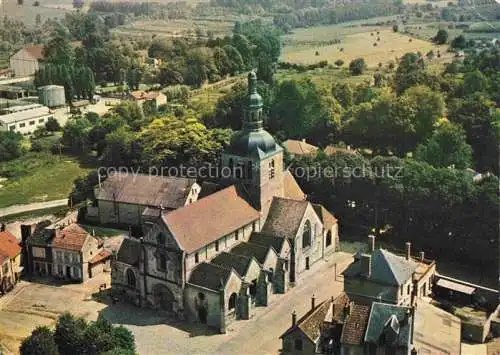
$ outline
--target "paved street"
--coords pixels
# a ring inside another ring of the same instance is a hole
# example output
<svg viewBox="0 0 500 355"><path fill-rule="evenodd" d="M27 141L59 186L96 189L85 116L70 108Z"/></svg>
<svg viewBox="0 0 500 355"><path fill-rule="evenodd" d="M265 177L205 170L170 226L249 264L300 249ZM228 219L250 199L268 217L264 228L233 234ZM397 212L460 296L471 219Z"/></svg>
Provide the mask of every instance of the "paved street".
<svg viewBox="0 0 500 355"><path fill-rule="evenodd" d="M66 206L68 203L68 199L62 199L60 200L55 200L43 202L34 203L22 205L15 205L8 207L0 209L0 217L32 211L50 208L62 206Z"/></svg>
<svg viewBox="0 0 500 355"><path fill-rule="evenodd" d="M353 258L348 254L342 253L337 253L326 262L319 262L297 282L297 286L289 291L284 295L275 295L269 307L259 307L251 320L245 321L235 321L229 325L227 334L217 334L203 327L179 322L172 322L162 318L154 311L136 308L132 306L121 304L110 306L102 311L105 317L115 323L122 324L134 332L139 354L143 355L166 354L278 354L281 347L279 336L291 325L291 312L295 310L299 318L309 309L312 293L316 294L318 303L326 299L339 294L343 288L341 276L334 280L333 263L338 262L337 272L342 271Z"/></svg>

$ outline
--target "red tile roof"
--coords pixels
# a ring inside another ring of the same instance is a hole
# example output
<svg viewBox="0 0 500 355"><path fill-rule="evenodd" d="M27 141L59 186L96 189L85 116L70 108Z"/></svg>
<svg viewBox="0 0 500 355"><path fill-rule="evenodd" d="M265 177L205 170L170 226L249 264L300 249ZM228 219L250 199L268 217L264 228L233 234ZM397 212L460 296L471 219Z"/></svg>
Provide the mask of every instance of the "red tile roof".
<svg viewBox="0 0 500 355"><path fill-rule="evenodd" d="M89 261L90 264L95 264L107 259L111 257L112 253L109 251L104 249L90 260Z"/></svg>
<svg viewBox="0 0 500 355"><path fill-rule="evenodd" d="M58 248L70 250L77 251L81 250L88 236L90 236L88 232L77 224L72 224L61 230L57 230L56 235L52 242L52 246Z"/></svg>
<svg viewBox="0 0 500 355"><path fill-rule="evenodd" d="M0 253L4 254L11 258L15 258L17 256L21 253L21 248L19 244L19 242L16 237L9 232L0 232Z"/></svg>
<svg viewBox="0 0 500 355"><path fill-rule="evenodd" d="M187 253L191 253L240 228L251 223L260 218L260 213L250 206L243 198L239 196L235 186L231 186L184 207L163 215L162 218L180 245Z"/></svg>
<svg viewBox="0 0 500 355"><path fill-rule="evenodd" d="M315 146L308 143L304 140L296 140L290 139L283 142L282 145L290 154L297 155L315 155L318 149L319 148Z"/></svg>
<svg viewBox="0 0 500 355"><path fill-rule="evenodd" d="M147 92L140 90L138 91L134 91L130 92L130 96L136 100L152 100L157 98L160 94L160 92L156 91Z"/></svg>
<svg viewBox="0 0 500 355"><path fill-rule="evenodd" d="M291 199L298 200L303 200L307 199L305 194L301 189L296 180L289 170L287 170L284 174L284 197Z"/></svg>
<svg viewBox="0 0 500 355"><path fill-rule="evenodd" d="M24 50L32 57L36 59L41 60L45 59L45 57L43 53L44 46L42 45L33 45L35 46L30 46L24 47Z"/></svg>

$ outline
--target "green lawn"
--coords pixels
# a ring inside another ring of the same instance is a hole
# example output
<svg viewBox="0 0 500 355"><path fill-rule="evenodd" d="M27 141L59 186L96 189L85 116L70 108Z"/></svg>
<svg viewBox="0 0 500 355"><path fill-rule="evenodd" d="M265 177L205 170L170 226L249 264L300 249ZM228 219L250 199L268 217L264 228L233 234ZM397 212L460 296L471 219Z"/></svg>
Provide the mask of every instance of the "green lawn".
<svg viewBox="0 0 500 355"><path fill-rule="evenodd" d="M4 185L0 189L0 208L6 207L17 204L22 204L47 201L66 198L72 189L74 180L79 177L87 175L91 169L81 166L78 161L74 158L66 156L61 157L47 153L30 153L18 159L8 162L0 162L0 178L8 178L5 180L0 181L0 185Z"/></svg>

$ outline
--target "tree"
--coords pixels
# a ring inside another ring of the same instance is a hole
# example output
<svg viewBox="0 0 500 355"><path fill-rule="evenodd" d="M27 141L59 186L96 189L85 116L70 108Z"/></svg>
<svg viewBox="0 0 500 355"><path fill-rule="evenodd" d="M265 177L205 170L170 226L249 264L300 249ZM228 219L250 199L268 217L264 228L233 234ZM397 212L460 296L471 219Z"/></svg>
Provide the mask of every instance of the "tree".
<svg viewBox="0 0 500 355"><path fill-rule="evenodd" d="M138 142L143 148L143 154L140 160L150 166L163 166L185 164L200 164L206 162L215 162L218 155L229 142L230 134L218 134L223 131L228 133L231 131L215 129L210 130L196 119L196 114L192 111L186 111L183 117L176 117L172 114L154 120L142 130L138 137Z"/></svg>
<svg viewBox="0 0 500 355"><path fill-rule="evenodd" d="M393 30L393 32L398 32L399 28L397 24L394 24L392 28Z"/></svg>
<svg viewBox="0 0 500 355"><path fill-rule="evenodd" d="M426 76L424 62L418 54L414 53L406 53L401 59L395 74L394 81L396 91L398 95L404 92L408 88L415 85L424 84L426 80Z"/></svg>
<svg viewBox="0 0 500 355"><path fill-rule="evenodd" d="M458 125L446 121L442 121L426 143L417 147L416 154L416 159L424 161L436 167L446 167L453 166L458 169L464 169L471 166L472 158L472 148L466 141L466 137L463 128Z"/></svg>
<svg viewBox="0 0 500 355"><path fill-rule="evenodd" d="M59 355L52 331L48 327L42 326L34 329L31 335L24 339L20 347L20 355Z"/></svg>
<svg viewBox="0 0 500 355"><path fill-rule="evenodd" d="M344 61L341 59L339 59L335 61L334 64L338 67L340 67L344 65Z"/></svg>
<svg viewBox="0 0 500 355"><path fill-rule="evenodd" d="M48 43L44 47L43 52L47 62L52 64L69 66L72 62L74 56L72 46L71 48L70 35L68 29L62 25L58 24L52 34L51 38Z"/></svg>
<svg viewBox="0 0 500 355"><path fill-rule="evenodd" d="M463 35L459 35L453 39L451 43L451 47L457 49L463 49L467 47L467 41Z"/></svg>
<svg viewBox="0 0 500 355"><path fill-rule="evenodd" d="M433 39L436 44L445 44L447 41L448 37L448 33L447 31L443 29L439 29L436 35Z"/></svg>
<svg viewBox="0 0 500 355"><path fill-rule="evenodd" d="M349 70L350 70L352 75L359 75L363 74L363 73L366 68L366 64L363 58L357 58L350 62L349 66Z"/></svg>
<svg viewBox="0 0 500 355"><path fill-rule="evenodd" d="M89 136L92 126L92 124L84 117L79 116L74 118L70 118L64 127L63 130L62 142L64 146L71 150L75 154L80 155L88 153L90 148Z"/></svg>
<svg viewBox="0 0 500 355"><path fill-rule="evenodd" d="M23 137L20 133L16 133L12 131L0 131L0 161L6 161L18 158L22 155L24 151L23 146L23 141L24 141Z"/></svg>
<svg viewBox="0 0 500 355"><path fill-rule="evenodd" d="M332 87L332 94L335 98L342 106L342 107L347 109L349 107L353 104L354 97L354 93L353 89L351 85L347 83L335 83Z"/></svg>
<svg viewBox="0 0 500 355"><path fill-rule="evenodd" d="M49 118L45 124L45 127L48 132L57 132L61 130L61 127L59 123L55 118L51 117L49 117Z"/></svg>
<svg viewBox="0 0 500 355"><path fill-rule="evenodd" d="M257 71L258 79L266 83L271 84L273 83L274 74L275 70L273 62L268 56L260 56L258 59L258 67Z"/></svg>
<svg viewBox="0 0 500 355"><path fill-rule="evenodd" d="M411 107L414 114L411 117L417 141L422 142L428 138L432 133L435 123L445 115L445 104L444 99L441 93L433 91L429 87L422 85L409 88L399 99L399 104L407 107Z"/></svg>
<svg viewBox="0 0 500 355"><path fill-rule="evenodd" d="M477 69L473 71L465 73L464 78L464 82L463 86L465 94L473 94L473 93L486 91L488 87L488 78L480 71Z"/></svg>
<svg viewBox="0 0 500 355"><path fill-rule="evenodd" d="M62 355L83 354L85 349L84 340L84 335L87 324L83 318L77 318L67 312L59 317L56 326L54 334L54 339L60 354Z"/></svg>

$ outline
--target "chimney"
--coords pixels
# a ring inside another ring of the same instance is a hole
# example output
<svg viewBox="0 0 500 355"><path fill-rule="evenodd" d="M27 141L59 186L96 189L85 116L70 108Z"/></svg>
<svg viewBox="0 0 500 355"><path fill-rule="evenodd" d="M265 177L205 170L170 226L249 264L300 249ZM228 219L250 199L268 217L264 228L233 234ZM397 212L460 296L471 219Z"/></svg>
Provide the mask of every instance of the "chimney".
<svg viewBox="0 0 500 355"><path fill-rule="evenodd" d="M362 255L360 262L361 262L361 270L364 275L368 278L370 278L371 274L371 255Z"/></svg>
<svg viewBox="0 0 500 355"><path fill-rule="evenodd" d="M314 310L315 308L315 301L316 299L314 293L311 298L311 310Z"/></svg>
<svg viewBox="0 0 500 355"><path fill-rule="evenodd" d="M369 241L368 244L370 249L368 250L371 252L373 252L375 249L375 237L376 239L375 235L369 235L368 237Z"/></svg>
<svg viewBox="0 0 500 355"><path fill-rule="evenodd" d="M296 324L296 319L297 321L296 317L296 314L295 309L292 313L292 326L295 326Z"/></svg>
<svg viewBox="0 0 500 355"><path fill-rule="evenodd" d="M423 262L424 260L424 255L425 255L423 251L421 251L420 254L420 261Z"/></svg>
<svg viewBox="0 0 500 355"><path fill-rule="evenodd" d="M411 259L411 244L410 242L406 242L406 259L409 260Z"/></svg>

